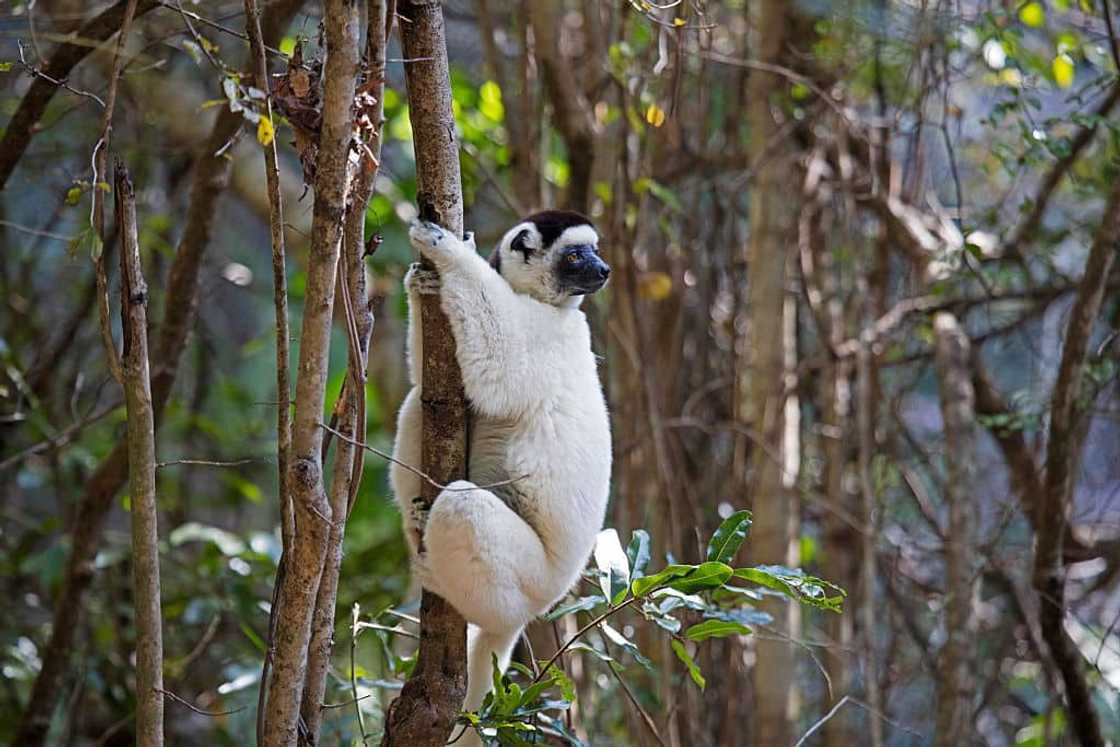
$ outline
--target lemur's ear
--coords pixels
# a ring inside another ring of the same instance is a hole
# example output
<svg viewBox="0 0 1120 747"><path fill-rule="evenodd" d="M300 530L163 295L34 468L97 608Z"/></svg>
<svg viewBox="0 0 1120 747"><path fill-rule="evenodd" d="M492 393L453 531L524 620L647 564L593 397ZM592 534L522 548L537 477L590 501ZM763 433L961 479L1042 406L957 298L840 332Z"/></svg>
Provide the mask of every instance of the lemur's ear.
<svg viewBox="0 0 1120 747"><path fill-rule="evenodd" d="M526 262L528 262L529 256L533 253L534 249L532 245L532 233L527 229L520 231L513 239L510 244L510 250L522 253Z"/></svg>
<svg viewBox="0 0 1120 747"><path fill-rule="evenodd" d="M500 247L495 247L491 253L489 259L489 264L497 273L501 274L501 254Z"/></svg>

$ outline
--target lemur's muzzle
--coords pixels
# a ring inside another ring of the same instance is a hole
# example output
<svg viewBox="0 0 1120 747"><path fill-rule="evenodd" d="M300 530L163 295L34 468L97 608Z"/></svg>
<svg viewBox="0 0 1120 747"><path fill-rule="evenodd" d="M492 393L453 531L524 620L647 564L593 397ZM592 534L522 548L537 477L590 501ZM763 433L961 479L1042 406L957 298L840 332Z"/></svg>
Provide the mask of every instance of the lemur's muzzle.
<svg viewBox="0 0 1120 747"><path fill-rule="evenodd" d="M611 270L610 266L602 260L592 245L574 245L566 248L558 259L556 275L562 290L572 295L584 295L592 293L603 287L609 277Z"/></svg>

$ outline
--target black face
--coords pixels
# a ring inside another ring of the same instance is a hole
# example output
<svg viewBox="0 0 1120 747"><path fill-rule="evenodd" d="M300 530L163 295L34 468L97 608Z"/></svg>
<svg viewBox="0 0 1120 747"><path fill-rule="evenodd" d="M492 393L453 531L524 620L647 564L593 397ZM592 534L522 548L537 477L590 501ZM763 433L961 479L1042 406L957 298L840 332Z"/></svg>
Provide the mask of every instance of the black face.
<svg viewBox="0 0 1120 747"><path fill-rule="evenodd" d="M603 287L610 275L610 267L598 255L594 247L590 245L573 245L565 248L563 252L558 256L555 273L560 291L573 295L585 295L593 293Z"/></svg>

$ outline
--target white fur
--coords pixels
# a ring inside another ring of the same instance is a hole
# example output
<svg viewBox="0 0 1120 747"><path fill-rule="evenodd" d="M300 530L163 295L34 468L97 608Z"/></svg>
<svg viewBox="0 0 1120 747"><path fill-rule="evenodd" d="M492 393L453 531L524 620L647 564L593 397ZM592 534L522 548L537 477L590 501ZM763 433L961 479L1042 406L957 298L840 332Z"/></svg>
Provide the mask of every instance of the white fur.
<svg viewBox="0 0 1120 747"><path fill-rule="evenodd" d="M608 417L584 314L577 308L581 297L560 297L548 286L549 256L504 256L500 275L470 245L432 224L416 223L409 232L413 245L438 268L442 308L450 319L472 415L469 473L472 481L457 481L438 495L422 528L411 501L421 493L420 478L394 463L390 479L402 511L413 558L413 569L423 586L448 600L470 622L469 681L465 710L477 710L491 684L491 653L496 654L503 670L522 628L563 596L576 581L591 552L603 520L609 489L611 446ZM436 282L414 270L407 279L410 310L410 359L413 387L400 410L394 456L411 465L419 465L421 430L421 344L419 293L436 291ZM598 240L590 226L579 226L564 233L555 245ZM521 224L508 233L496 251L508 251L511 238L528 224ZM473 731L457 743L478 744ZM516 482L488 489L481 487L514 478ZM415 552L421 530L425 553Z"/></svg>

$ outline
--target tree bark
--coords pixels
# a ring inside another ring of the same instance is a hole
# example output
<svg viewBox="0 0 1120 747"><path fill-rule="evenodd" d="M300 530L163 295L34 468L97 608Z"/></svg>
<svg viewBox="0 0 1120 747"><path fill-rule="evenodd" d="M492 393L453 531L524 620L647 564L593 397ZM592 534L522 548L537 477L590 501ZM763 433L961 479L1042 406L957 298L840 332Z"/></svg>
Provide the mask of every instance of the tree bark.
<svg viewBox="0 0 1120 747"><path fill-rule="evenodd" d="M59 87L54 81L64 81L75 67L103 42L113 36L122 27L128 7L133 0L117 0L119 1L83 25L74 25L68 35L71 40L63 43L55 50L47 64L41 69L42 75L36 77L5 128L3 137L0 141L0 189L3 189L19 161L25 153L36 130L36 126ZM138 17L159 6L158 0L135 0L136 5L133 17Z"/></svg>
<svg viewBox="0 0 1120 747"><path fill-rule="evenodd" d="M364 259L366 210L372 194L380 157L387 35L386 8L383 0L371 0L367 4L367 35L365 80L361 90L373 100L365 99L369 107L363 114L373 125L364 133L370 153L363 157L353 178L347 203L338 280L345 307L344 316L348 331L349 349L348 377L343 387L339 431L350 439L364 444L366 435L365 391L368 348L374 320L367 294ZM329 500L334 520L329 537L325 563L318 587L301 714L308 731L302 741L308 745L318 745L323 703L335 627L336 606L345 524L358 492L365 450L339 438L333 464Z"/></svg>
<svg viewBox="0 0 1120 747"><path fill-rule="evenodd" d="M785 284L789 248L796 246L799 184L795 163L797 148L791 138L778 148L767 149L781 126L775 119L772 102L785 91L786 81L777 75L753 71L747 85L751 163L761 163L750 194L750 235L747 248L749 340L739 367L738 417L763 443L750 451L744 484L749 485L755 519L749 551L753 562L796 565L796 530L799 516L795 495L784 486L783 473L786 399L783 395L787 336L783 332L786 311ZM762 745L792 744L791 724L796 711L794 648L788 641L756 641L752 743ZM780 0L761 0L753 5L753 25L759 36L758 58L770 64L787 64L788 48L799 42L796 11ZM797 637L797 611L794 605L770 604L766 610L774 616L773 627L783 636Z"/></svg>
<svg viewBox="0 0 1120 747"><path fill-rule="evenodd" d="M294 531L290 556L286 557L285 572L278 575L277 621L264 721L264 745L295 745L305 676L312 617L332 523L345 518L333 516L324 485L321 451L323 434L321 423L327 377L336 274L349 177L348 158L353 130L352 106L357 82L360 31L357 4L342 0L326 0L324 7L326 54L321 132L316 160L312 233L298 367L289 482L292 503Z"/></svg>
<svg viewBox="0 0 1120 747"><path fill-rule="evenodd" d="M398 4L399 25L406 64L406 81L417 163L419 215L461 236L463 229L463 210L458 149L451 104L451 95L442 10L438 0L403 1ZM464 619L444 599L424 590L421 601L420 647L414 673L388 711L382 746L435 747L445 744L466 693L466 632ZM421 312L423 338L422 403L422 469L439 483L445 484L466 476L466 408L461 375L455 353L455 342L436 295L423 297ZM424 482L422 496L430 507L439 490Z"/></svg>
<svg viewBox="0 0 1120 747"><path fill-rule="evenodd" d="M156 461L154 415L150 384L147 336L147 286L143 276L138 239L133 186L126 167L117 163L115 187L118 234L121 239L120 263L121 267L122 370L126 398L130 507L132 532L133 596L137 634L136 669L136 741L143 747L160 747L163 743L163 656L155 466Z"/></svg>
<svg viewBox="0 0 1120 747"><path fill-rule="evenodd" d="M1041 632L1064 683L1071 727L1083 747L1096 747L1105 745L1098 714L1093 706L1080 655L1066 633L1063 624L1065 612L1065 585L1062 543L1067 523L1073 485L1072 466L1077 463L1079 445L1076 433L1078 416L1076 412L1085 370L1086 354L1094 323L1100 311L1106 283L1117 253L1116 245L1120 238L1120 185L1114 185L1094 240L1069 318L1060 366L1052 397L1047 445L1044 502L1040 514L1046 518L1038 527L1035 550L1033 583L1040 596L1039 617Z"/></svg>
<svg viewBox="0 0 1120 747"><path fill-rule="evenodd" d="M975 654L975 630L973 610L977 579L974 540L977 517L970 490L976 483L976 453L975 398L969 370L970 342L954 315L940 311L934 318L936 372L939 383L947 472L945 499L948 509L948 523L944 550L946 558L945 598L947 638L939 654L938 698L936 740L940 747L968 744L974 741L973 701Z"/></svg>
<svg viewBox="0 0 1120 747"><path fill-rule="evenodd" d="M122 441L104 458L87 481L76 512L70 552L54 610L50 638L44 650L41 666L13 741L13 747L37 747L45 742L52 715L62 697L76 632L81 628L84 615L84 600L94 573L93 561L100 542L102 530L114 498L128 476L127 444ZM164 314L150 383L157 430L195 317L199 271L212 234L218 201L229 184L230 161L216 154L242 125L241 115L222 109L198 155L194 168L185 225L166 283ZM273 45L302 5L304 0L284 0L266 20L264 36ZM137 14L149 7L142 0L137 6ZM83 57L89 48L79 45ZM120 27L120 15L112 29Z"/></svg>

